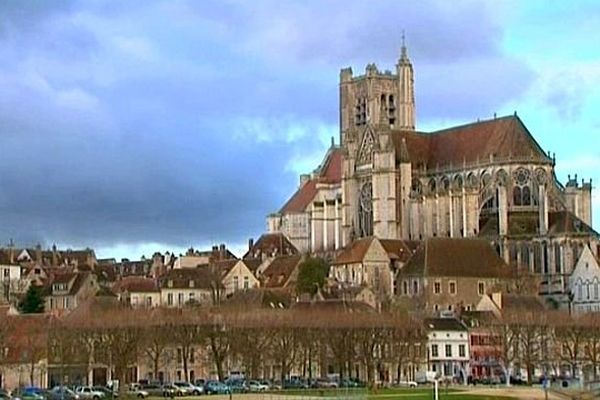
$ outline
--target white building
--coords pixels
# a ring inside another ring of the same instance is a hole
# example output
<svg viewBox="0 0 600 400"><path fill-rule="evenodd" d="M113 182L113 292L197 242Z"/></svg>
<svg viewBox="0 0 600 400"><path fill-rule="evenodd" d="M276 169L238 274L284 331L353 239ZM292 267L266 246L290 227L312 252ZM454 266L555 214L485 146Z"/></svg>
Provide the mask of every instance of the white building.
<svg viewBox="0 0 600 400"><path fill-rule="evenodd" d="M600 311L600 268L597 260L588 246L585 246L581 255L578 260L569 280L571 304L573 312L581 313L586 312L596 312Z"/></svg>
<svg viewBox="0 0 600 400"><path fill-rule="evenodd" d="M455 379L462 383L466 383L469 367L469 337L467 327L461 322L452 316L447 318L434 318L425 320L425 326L428 331L428 366L429 370L437 373L440 377L450 379Z"/></svg>

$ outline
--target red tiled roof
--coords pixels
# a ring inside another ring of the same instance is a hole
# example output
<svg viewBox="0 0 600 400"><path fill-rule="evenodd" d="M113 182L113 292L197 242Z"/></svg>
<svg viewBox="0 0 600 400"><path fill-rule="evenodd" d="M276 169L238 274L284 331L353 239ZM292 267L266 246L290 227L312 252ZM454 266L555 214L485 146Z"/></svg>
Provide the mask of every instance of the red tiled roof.
<svg viewBox="0 0 600 400"><path fill-rule="evenodd" d="M320 167L315 171L316 177L310 179L301 186L281 209L279 213L304 212L308 206L312 201L317 193L317 184L321 183L330 184L337 184L341 183L342 175L342 150L339 148L331 148L326 155L324 161Z"/></svg>
<svg viewBox="0 0 600 400"><path fill-rule="evenodd" d="M349 245L345 247L342 251L335 259L331 264L341 264L360 263L363 259L371 244L375 237L368 237L366 238L362 238L354 241Z"/></svg>
<svg viewBox="0 0 600 400"><path fill-rule="evenodd" d="M276 257L269 265L262 274L264 282L264 287L270 288L279 287L285 287L289 282L291 277L301 261L302 257L298 255L296 256L286 256Z"/></svg>
<svg viewBox="0 0 600 400"><path fill-rule="evenodd" d="M117 292L133 292L144 293L157 292L159 291L157 283L154 279L147 278L143 277L133 276L129 276L122 279L114 284L113 289Z"/></svg>
<svg viewBox="0 0 600 400"><path fill-rule="evenodd" d="M260 258L263 254L269 257L281 255L295 255L300 253L290 240L282 233L268 233L262 235L252 247L244 256L243 259L252 258Z"/></svg>
<svg viewBox="0 0 600 400"><path fill-rule="evenodd" d="M405 275L433 276L444 277L469 277L492 278L508 278L512 277L510 268L495 251L488 241L477 239L430 238L424 241L422 245L404 268L400 269L400 274Z"/></svg>
<svg viewBox="0 0 600 400"><path fill-rule="evenodd" d="M313 200L317 193L316 184L316 180L312 179L304 183L285 204L280 211L280 213L304 212L308 206Z"/></svg>
<svg viewBox="0 0 600 400"><path fill-rule="evenodd" d="M396 148L397 157L401 154L402 141L406 139L406 144L411 161L414 166L424 165L428 168L433 168L437 166L460 165L464 162L488 161L490 157L499 158L517 158L530 157L539 161L547 162L551 161L528 131L520 119L516 116L507 116L500 118L473 123L428 133L409 131L392 131L392 139Z"/></svg>

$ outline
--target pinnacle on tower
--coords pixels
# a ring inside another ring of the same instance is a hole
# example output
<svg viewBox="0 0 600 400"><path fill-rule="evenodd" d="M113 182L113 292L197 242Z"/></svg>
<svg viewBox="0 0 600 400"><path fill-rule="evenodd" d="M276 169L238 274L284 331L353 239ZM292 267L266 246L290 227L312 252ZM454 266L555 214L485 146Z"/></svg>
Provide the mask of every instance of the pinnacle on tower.
<svg viewBox="0 0 600 400"><path fill-rule="evenodd" d="M402 138L402 140L400 150L399 159L400 163L410 163L410 159L408 149L407 150L406 138Z"/></svg>

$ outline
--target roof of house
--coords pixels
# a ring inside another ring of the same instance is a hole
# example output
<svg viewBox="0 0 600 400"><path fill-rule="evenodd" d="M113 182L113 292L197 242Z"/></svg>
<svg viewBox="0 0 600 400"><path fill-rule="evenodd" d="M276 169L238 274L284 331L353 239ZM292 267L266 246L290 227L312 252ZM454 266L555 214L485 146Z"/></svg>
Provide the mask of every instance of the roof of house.
<svg viewBox="0 0 600 400"><path fill-rule="evenodd" d="M524 311L533 312L538 311L542 311L546 310L543 300L538 296L534 295L516 294L510 294L502 293L501 298L502 305L499 307L501 310Z"/></svg>
<svg viewBox="0 0 600 400"><path fill-rule="evenodd" d="M340 252L332 263L333 264L345 264L358 263L362 262L366 254L372 243L375 238L373 237L366 237L354 241L348 245Z"/></svg>
<svg viewBox="0 0 600 400"><path fill-rule="evenodd" d="M0 249L0 264L5 265L18 265L16 258L17 258L18 254L13 248L13 253L11 258L11 250L9 249Z"/></svg>
<svg viewBox="0 0 600 400"><path fill-rule="evenodd" d="M301 262L302 258L299 254L294 256L282 256L274 258L262 274L263 286L268 288L283 287L289 282L292 275Z"/></svg>
<svg viewBox="0 0 600 400"><path fill-rule="evenodd" d="M313 200L318 191L316 185L320 183L329 184L340 184L342 176L342 150L338 147L331 147L327 153L322 164L313 173L314 177L306 181L302 185L283 206L279 212L282 213L297 213L304 212L308 206Z"/></svg>
<svg viewBox="0 0 600 400"><path fill-rule="evenodd" d="M223 306L242 307L267 308L288 308L292 302L292 295L289 290L280 288L251 288L251 289L235 291L224 303Z"/></svg>
<svg viewBox="0 0 600 400"><path fill-rule="evenodd" d="M417 247L413 247L412 243L408 244L405 240L380 239L381 244L388 254L390 259L399 261L404 263L408 261L412 256L416 250Z"/></svg>
<svg viewBox="0 0 600 400"><path fill-rule="evenodd" d="M178 289L211 289L217 286L222 287L220 272L211 265L201 266L202 267L193 268L171 269L161 276L159 280L159 288Z"/></svg>
<svg viewBox="0 0 600 400"><path fill-rule="evenodd" d="M441 238L430 238L425 240L415 254L398 273L405 275L459 277L504 278L511 278L511 270L490 244L486 240L471 238L467 239Z"/></svg>
<svg viewBox="0 0 600 400"><path fill-rule="evenodd" d="M156 280L149 278L142 277L136 276L129 276L123 278L115 283L113 286L113 290L116 292L129 292L146 293L159 292L158 284Z"/></svg>
<svg viewBox="0 0 600 400"><path fill-rule="evenodd" d="M526 158L548 163L553 162L535 140L518 116L506 116L498 118L468 124L428 133L411 131L392 131L391 137L395 145L397 158L402 155L402 148L404 140L412 165L417 166L425 166L432 168L469 163L488 160L492 158L511 158L515 159Z"/></svg>
<svg viewBox="0 0 600 400"><path fill-rule="evenodd" d="M444 331L466 331L467 329L465 325L462 322L455 318L445 318L429 318L424 321L424 325L427 329L431 330Z"/></svg>
<svg viewBox="0 0 600 400"><path fill-rule="evenodd" d="M267 233L260 236L261 237L257 240L243 257L244 259L251 258L260 258L263 254L270 258L278 255L295 255L300 254L298 250L284 233Z"/></svg>

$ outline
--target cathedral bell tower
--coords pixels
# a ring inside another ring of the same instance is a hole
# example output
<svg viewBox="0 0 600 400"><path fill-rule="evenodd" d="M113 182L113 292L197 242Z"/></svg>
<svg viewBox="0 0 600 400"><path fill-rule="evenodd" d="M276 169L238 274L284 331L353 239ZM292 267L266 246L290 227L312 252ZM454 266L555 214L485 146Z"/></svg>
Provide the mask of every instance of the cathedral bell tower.
<svg viewBox="0 0 600 400"><path fill-rule="evenodd" d="M413 67L409 59L403 36L400 57L397 62L395 71L381 70L374 64L367 64L363 75L355 75L350 67L341 70L339 88L340 143L342 148L342 242L343 246L356 238L374 235L379 237L392 239L402 235L406 236L406 232L398 232L397 223L400 214L407 218L406 210L398 211L397 206L397 170L394 147L391 140L391 132L398 130L415 130L415 112ZM406 163L405 168L410 168L410 163ZM404 172L405 178L411 174Z"/></svg>

